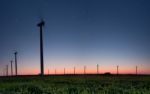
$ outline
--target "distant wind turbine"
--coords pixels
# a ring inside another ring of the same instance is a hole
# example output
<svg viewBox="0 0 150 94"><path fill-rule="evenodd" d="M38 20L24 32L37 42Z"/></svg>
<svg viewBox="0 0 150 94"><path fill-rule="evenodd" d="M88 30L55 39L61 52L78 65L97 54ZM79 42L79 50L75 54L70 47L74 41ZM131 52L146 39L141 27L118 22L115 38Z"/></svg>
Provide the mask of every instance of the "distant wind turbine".
<svg viewBox="0 0 150 94"><path fill-rule="evenodd" d="M65 76L65 71L66 71L64 67L64 74Z"/></svg>
<svg viewBox="0 0 150 94"><path fill-rule="evenodd" d="M138 66L136 66L136 76L138 73Z"/></svg>
<svg viewBox="0 0 150 94"><path fill-rule="evenodd" d="M6 69L4 67L3 70L3 76L6 76L6 71L5 73Z"/></svg>
<svg viewBox="0 0 150 94"><path fill-rule="evenodd" d="M48 70L48 76L49 74L49 68Z"/></svg>
<svg viewBox="0 0 150 94"><path fill-rule="evenodd" d="M117 64L117 76L119 73L119 66Z"/></svg>
<svg viewBox="0 0 150 94"><path fill-rule="evenodd" d="M13 76L13 61L12 60L10 61L11 65L11 76Z"/></svg>
<svg viewBox="0 0 150 94"><path fill-rule="evenodd" d="M57 70L55 68L55 76L57 74Z"/></svg>
<svg viewBox="0 0 150 94"><path fill-rule="evenodd" d="M74 66L74 74L75 76L76 69Z"/></svg>
<svg viewBox="0 0 150 94"><path fill-rule="evenodd" d="M99 65L97 63L97 74L99 74Z"/></svg>
<svg viewBox="0 0 150 94"><path fill-rule="evenodd" d="M17 66L17 56L18 52L16 51L14 52L15 58L15 69L16 77L18 75Z"/></svg>
<svg viewBox="0 0 150 94"><path fill-rule="evenodd" d="M6 76L8 76L8 65L6 65Z"/></svg>
<svg viewBox="0 0 150 94"><path fill-rule="evenodd" d="M86 66L84 66L84 74L86 74Z"/></svg>

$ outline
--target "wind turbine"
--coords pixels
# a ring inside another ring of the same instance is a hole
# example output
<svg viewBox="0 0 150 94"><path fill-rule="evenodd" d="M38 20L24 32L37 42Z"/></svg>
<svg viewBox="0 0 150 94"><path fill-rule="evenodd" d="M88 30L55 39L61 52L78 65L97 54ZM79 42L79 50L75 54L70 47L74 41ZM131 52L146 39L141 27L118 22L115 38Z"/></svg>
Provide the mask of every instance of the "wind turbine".
<svg viewBox="0 0 150 94"><path fill-rule="evenodd" d="M86 66L84 66L84 74L86 74Z"/></svg>
<svg viewBox="0 0 150 94"><path fill-rule="evenodd" d="M64 67L64 74L65 76L65 71L66 71Z"/></svg>
<svg viewBox="0 0 150 94"><path fill-rule="evenodd" d="M97 63L97 74L99 74L99 65Z"/></svg>
<svg viewBox="0 0 150 94"><path fill-rule="evenodd" d="M10 61L11 65L11 76L13 76L13 65L12 67L13 61L12 60Z"/></svg>
<svg viewBox="0 0 150 94"><path fill-rule="evenodd" d="M57 70L55 68L55 76L57 74Z"/></svg>
<svg viewBox="0 0 150 94"><path fill-rule="evenodd" d="M74 74L75 76L76 69L74 66Z"/></svg>
<svg viewBox="0 0 150 94"><path fill-rule="evenodd" d="M117 64L117 76L119 73L119 66Z"/></svg>
<svg viewBox="0 0 150 94"><path fill-rule="evenodd" d="M44 75L44 65L43 52L43 27L45 24L45 23L42 19L41 22L40 21L37 25L40 29L40 57L41 71L41 75Z"/></svg>
<svg viewBox="0 0 150 94"><path fill-rule="evenodd" d="M6 76L5 72L6 74L5 69L6 68L3 68L3 76Z"/></svg>
<svg viewBox="0 0 150 94"><path fill-rule="evenodd" d="M136 66L136 76L138 73L138 66Z"/></svg>
<svg viewBox="0 0 150 94"><path fill-rule="evenodd" d="M48 70L48 76L49 74L49 68Z"/></svg>
<svg viewBox="0 0 150 94"><path fill-rule="evenodd" d="M16 77L18 75L17 66L17 56L18 52L16 51L14 52L15 58L15 69Z"/></svg>
<svg viewBox="0 0 150 94"><path fill-rule="evenodd" d="M6 76L8 76L8 65L6 65Z"/></svg>

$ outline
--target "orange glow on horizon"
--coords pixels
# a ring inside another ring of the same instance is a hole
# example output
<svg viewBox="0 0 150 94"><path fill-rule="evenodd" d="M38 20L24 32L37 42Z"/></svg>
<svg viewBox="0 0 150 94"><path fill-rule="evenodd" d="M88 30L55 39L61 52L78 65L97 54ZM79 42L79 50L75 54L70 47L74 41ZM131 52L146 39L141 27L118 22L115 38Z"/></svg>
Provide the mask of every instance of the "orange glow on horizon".
<svg viewBox="0 0 150 94"><path fill-rule="evenodd" d="M97 68L96 63L91 63L94 62L100 62L99 65L99 74L104 74L102 73L110 72L111 74L115 74L117 73L116 66L112 66L112 64L116 65L116 62L115 62L112 60L105 61L101 62L97 60L82 61L82 62L77 60L75 61L71 59L71 60L66 59L66 61L64 60L63 59L61 63L60 64L61 59L59 60L55 59L54 61L48 61L51 63L46 63L45 61L45 68L44 73L47 74L48 74L48 70L49 70L49 74L55 74L55 68L56 70L56 74L64 74L64 67L62 66L65 66L65 74L74 74L74 65L76 68L75 74L84 74L84 70L83 66L86 65L86 74L97 74ZM19 67L18 72L19 75L36 75L40 73L40 70L39 63L33 61L32 63L23 63L26 65L22 65L20 64L21 67ZM119 65L119 74L135 74L136 72L135 65L132 65L135 63L133 62L134 63L130 66L129 67L128 63L123 63ZM148 65L145 65L141 63L139 63L140 65L138 67L138 74L150 74L149 63L146 64ZM117 63L117 65L118 64L120 63ZM121 61L117 61L119 62ZM59 63L59 67L58 65ZM34 66L35 65L37 66ZM10 75L10 72L9 73Z"/></svg>
<svg viewBox="0 0 150 94"><path fill-rule="evenodd" d="M34 74L35 75L40 73L40 71L35 69L36 70L29 69L25 70L20 71L20 73L18 74L23 75L29 75L32 74L30 75ZM119 73L120 74L135 74L136 73L135 70L131 69L125 69L127 70L123 69L121 70L120 68ZM112 74L116 74L117 72L115 68L113 69L115 70L102 69L100 70L99 68L99 74L103 74L107 72L110 72ZM97 74L97 69L95 68L96 69L88 68L86 70L86 74ZM72 68L73 69L69 68L65 68L65 74L74 74L74 69ZM76 68L75 73L76 74L84 74L84 69L78 68ZM140 70L139 69L138 74L150 74L150 70ZM64 74L64 69L56 69L56 74ZM55 69L49 69L49 74L55 74ZM48 69L43 72L46 74L48 74Z"/></svg>

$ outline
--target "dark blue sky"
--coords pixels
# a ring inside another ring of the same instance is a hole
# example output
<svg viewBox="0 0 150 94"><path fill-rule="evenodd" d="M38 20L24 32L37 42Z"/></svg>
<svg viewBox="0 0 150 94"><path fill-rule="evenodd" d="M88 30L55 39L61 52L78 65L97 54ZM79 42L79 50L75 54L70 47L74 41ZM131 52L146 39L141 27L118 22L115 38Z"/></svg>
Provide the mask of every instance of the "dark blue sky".
<svg viewBox="0 0 150 94"><path fill-rule="evenodd" d="M106 68L107 67L119 65L125 67L138 65L141 66L142 72L145 73L148 71L148 67L150 67L150 30L150 0L1 0L0 3L0 62L1 70L4 65L9 64L9 62L13 57L13 50L18 50L19 54L19 67L20 73L24 73L23 69L31 70L31 72L25 72L28 73L33 73L32 70L39 70L39 30L36 25L42 17L45 20L46 24L44 28L44 51L45 65L46 69L59 68L77 66L79 67L83 65L91 66L91 65L95 66L97 63ZM110 69L105 71L111 71Z"/></svg>

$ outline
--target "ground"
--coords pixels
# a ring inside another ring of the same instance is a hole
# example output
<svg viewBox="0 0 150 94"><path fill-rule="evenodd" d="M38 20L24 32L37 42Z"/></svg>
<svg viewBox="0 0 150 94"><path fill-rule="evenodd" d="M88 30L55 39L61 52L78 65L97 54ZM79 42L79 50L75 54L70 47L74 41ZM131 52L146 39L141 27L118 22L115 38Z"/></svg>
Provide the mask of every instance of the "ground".
<svg viewBox="0 0 150 94"><path fill-rule="evenodd" d="M63 76L63 75L56 76L52 75L54 76L43 76L45 77L37 76L28 76L8 77L0 77L0 94L150 94L150 76L144 76L122 75L67 75Z"/></svg>

